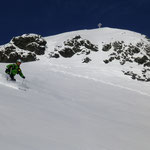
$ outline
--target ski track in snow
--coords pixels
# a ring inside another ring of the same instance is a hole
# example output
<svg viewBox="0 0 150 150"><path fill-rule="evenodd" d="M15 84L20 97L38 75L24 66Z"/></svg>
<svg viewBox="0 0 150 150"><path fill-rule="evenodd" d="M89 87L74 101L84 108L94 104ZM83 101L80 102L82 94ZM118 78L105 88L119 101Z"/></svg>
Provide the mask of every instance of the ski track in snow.
<svg viewBox="0 0 150 150"><path fill-rule="evenodd" d="M87 76L77 74L65 71L55 69L51 69L51 71L56 72L57 72L69 75L80 78L88 79L89 80L93 80L95 82L101 82L101 83L116 87L123 89L127 89L126 90L135 92L145 96L149 96L150 98L150 94L148 94L144 92L137 90L135 90L131 88L123 86L109 82L104 81L102 80ZM67 68L68 68L68 67L61 65L60 66L60 67Z"/></svg>
<svg viewBox="0 0 150 150"><path fill-rule="evenodd" d="M18 90L19 90L16 83L12 83L8 81L7 80L5 75L4 74L0 74L0 84L8 87L11 88Z"/></svg>
<svg viewBox="0 0 150 150"><path fill-rule="evenodd" d="M69 69L70 69L73 67L62 65L54 64L50 63L49 65L53 68L50 69L50 71L60 73L66 74L74 77L83 78L89 80L91 80L95 82L101 82L101 83L116 87L128 90L128 91L132 91L138 93L142 95L149 96L150 98L150 94L143 92L139 90L135 90L131 88L119 85L120 84L115 84L110 82L104 81L99 79L84 75L76 74L69 71ZM1 79L0 84L8 87L11 88L18 90L21 90L26 91L26 90L30 88L28 87L22 87L18 85L22 83L12 83L4 80L5 76L6 75L2 74L0 76ZM61 70L61 68L66 69L68 69L67 71ZM58 69L56 69L52 67L60 68ZM81 66L80 68L82 68Z"/></svg>
<svg viewBox="0 0 150 150"><path fill-rule="evenodd" d="M8 87L11 88L18 90L19 90L18 87L13 85L9 83L1 82L0 80L0 84Z"/></svg>
<svg viewBox="0 0 150 150"><path fill-rule="evenodd" d="M23 85L23 81L22 83L18 81L15 82L11 81L7 81L6 76L4 74L0 74L0 84L13 89L17 90L28 91L26 90L30 87L27 87L24 83Z"/></svg>

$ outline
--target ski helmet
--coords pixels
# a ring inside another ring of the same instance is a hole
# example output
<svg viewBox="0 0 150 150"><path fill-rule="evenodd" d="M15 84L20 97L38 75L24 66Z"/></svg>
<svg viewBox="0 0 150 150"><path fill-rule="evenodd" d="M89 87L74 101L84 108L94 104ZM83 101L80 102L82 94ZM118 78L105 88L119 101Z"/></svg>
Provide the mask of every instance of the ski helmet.
<svg viewBox="0 0 150 150"><path fill-rule="evenodd" d="M21 59L18 59L16 62L22 63Z"/></svg>

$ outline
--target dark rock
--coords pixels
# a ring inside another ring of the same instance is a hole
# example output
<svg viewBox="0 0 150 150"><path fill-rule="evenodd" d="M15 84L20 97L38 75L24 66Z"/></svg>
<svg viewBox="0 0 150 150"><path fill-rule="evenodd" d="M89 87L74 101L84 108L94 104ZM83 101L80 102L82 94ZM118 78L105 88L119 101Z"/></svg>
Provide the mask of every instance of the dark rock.
<svg viewBox="0 0 150 150"><path fill-rule="evenodd" d="M26 53L14 51L11 52L11 50L9 54L7 50L6 52L8 53L5 53L5 51L0 51L0 62L11 63L17 62L15 61L18 59L20 59L24 62L35 61L36 60L36 56L35 53L25 52Z"/></svg>
<svg viewBox="0 0 150 150"><path fill-rule="evenodd" d="M121 63L119 64L124 65L126 61L124 60L123 60L119 62Z"/></svg>
<svg viewBox="0 0 150 150"><path fill-rule="evenodd" d="M140 48L145 44L143 42L140 42L135 45Z"/></svg>
<svg viewBox="0 0 150 150"><path fill-rule="evenodd" d="M0 62L7 62L8 58L6 54L2 51L0 51Z"/></svg>
<svg viewBox="0 0 150 150"><path fill-rule="evenodd" d="M145 79L141 78L137 78L138 81L145 81Z"/></svg>
<svg viewBox="0 0 150 150"><path fill-rule="evenodd" d="M66 48L60 51L58 51L60 55L67 58L67 57L71 57L76 53L70 48Z"/></svg>
<svg viewBox="0 0 150 150"><path fill-rule="evenodd" d="M37 54L33 53L29 52L27 56L23 55L21 58L21 59L23 62L36 61L37 60L36 55Z"/></svg>
<svg viewBox="0 0 150 150"><path fill-rule="evenodd" d="M26 49L32 52L36 52L34 53L38 55L43 55L45 51L45 48L40 46L40 45L34 42L31 43L26 46Z"/></svg>
<svg viewBox="0 0 150 150"><path fill-rule="evenodd" d="M123 52L121 49L116 50L117 53L120 54Z"/></svg>
<svg viewBox="0 0 150 150"><path fill-rule="evenodd" d="M147 78L146 81L149 82L150 80L150 78Z"/></svg>
<svg viewBox="0 0 150 150"><path fill-rule="evenodd" d="M50 58L59 58L60 57L58 53L51 52L50 55L49 53Z"/></svg>
<svg viewBox="0 0 150 150"><path fill-rule="evenodd" d="M147 55L150 56L150 45L146 45L144 49L145 50Z"/></svg>
<svg viewBox="0 0 150 150"><path fill-rule="evenodd" d="M38 55L43 55L45 51L46 47L46 43L47 43L40 35L34 34L26 34L21 36L15 37L12 39L13 44L21 49L27 50L32 52L36 52L34 53Z"/></svg>
<svg viewBox="0 0 150 150"><path fill-rule="evenodd" d="M110 57L109 60L109 62L112 62L115 58L114 57Z"/></svg>
<svg viewBox="0 0 150 150"><path fill-rule="evenodd" d="M32 54L31 52L26 50L22 50L17 47L11 43L10 43L8 44L7 44L1 47L0 50L0 62L11 63L17 62L15 61L18 59L20 59L25 62L38 60L36 58L36 54L33 52Z"/></svg>
<svg viewBox="0 0 150 150"><path fill-rule="evenodd" d="M103 46L102 51L108 52L106 51L108 51L112 48L111 43L109 44L107 44Z"/></svg>
<svg viewBox="0 0 150 150"><path fill-rule="evenodd" d="M79 35L77 36L76 36L72 39L75 40L81 39L81 36Z"/></svg>
<svg viewBox="0 0 150 150"><path fill-rule="evenodd" d="M126 75L131 75L133 74L129 71L125 72L125 71L122 72Z"/></svg>
<svg viewBox="0 0 150 150"><path fill-rule="evenodd" d="M136 47L133 47L132 52L135 53L139 53L140 51L140 49Z"/></svg>
<svg viewBox="0 0 150 150"><path fill-rule="evenodd" d="M109 62L109 60L103 60L105 64L108 64Z"/></svg>
<svg viewBox="0 0 150 150"><path fill-rule="evenodd" d="M133 62L130 58L126 58L126 61L133 63Z"/></svg>
<svg viewBox="0 0 150 150"><path fill-rule="evenodd" d="M77 53L77 55L86 54L84 55L88 55L92 52L90 50L86 49L84 50L83 50L79 53Z"/></svg>
<svg viewBox="0 0 150 150"><path fill-rule="evenodd" d="M137 74L136 76L136 74L132 74L132 79L136 79Z"/></svg>
<svg viewBox="0 0 150 150"><path fill-rule="evenodd" d="M116 56L115 58L116 60L120 60L120 56Z"/></svg>
<svg viewBox="0 0 150 150"><path fill-rule="evenodd" d="M142 71L143 74L147 72L146 71L148 70L144 69Z"/></svg>
<svg viewBox="0 0 150 150"><path fill-rule="evenodd" d="M113 46L115 51L119 49L122 49L123 45L122 47L122 42L117 41L113 43Z"/></svg>
<svg viewBox="0 0 150 150"><path fill-rule="evenodd" d="M8 61L12 62L16 62L17 59L20 59L20 55L16 52L12 52L11 54L10 52L9 59Z"/></svg>
<svg viewBox="0 0 150 150"><path fill-rule="evenodd" d="M96 51L98 51L98 47L90 42L90 41L87 40L84 45L86 48L91 50L92 51L98 52Z"/></svg>
<svg viewBox="0 0 150 150"><path fill-rule="evenodd" d="M82 63L88 63L92 60L88 57L84 58L84 59Z"/></svg>
<svg viewBox="0 0 150 150"><path fill-rule="evenodd" d="M58 46L54 49L55 53L59 53L61 56L66 57L71 57L76 54L79 55L84 55L82 54L88 55L92 52L90 51L94 51L94 52L98 51L98 46L97 46L93 44L88 40L82 39L80 35L78 35L71 39L63 42L64 46Z"/></svg>
<svg viewBox="0 0 150 150"><path fill-rule="evenodd" d="M46 47L46 42L40 35L34 34L24 34L24 35L16 37L13 38L10 43L9 43L5 45L0 47L0 62L16 62L17 59L22 59L22 61L26 62L30 61L34 61L37 60L36 55L43 55L45 51Z"/></svg>
<svg viewBox="0 0 150 150"><path fill-rule="evenodd" d="M132 63L134 62L139 64L140 65L144 67L150 67L150 58L149 60L150 54L150 45L146 45L142 42L137 43L136 46L135 46L130 43L129 45L125 45L124 42L122 42L116 41L116 42L109 44L104 45L102 50L106 52L110 50L111 48L111 54L109 54L109 58L105 60L104 59L104 63L108 64L109 63L116 60L119 61L120 64L123 65L127 62ZM147 83L147 79L149 79L148 75L149 75L150 70L146 69L141 71L142 74L138 73L137 74L131 71L125 72L127 71L123 71L124 74L130 76L131 76L132 79L135 79L139 81L146 81ZM141 57L137 57L137 54L140 53Z"/></svg>
<svg viewBox="0 0 150 150"><path fill-rule="evenodd" d="M139 57L135 58L135 62L139 63L137 64L142 64L147 63L145 62L149 59L148 58L147 56L142 56L144 57Z"/></svg>
<svg viewBox="0 0 150 150"><path fill-rule="evenodd" d="M144 64L144 68L145 66L150 67L150 62L148 62Z"/></svg>
<svg viewBox="0 0 150 150"><path fill-rule="evenodd" d="M109 55L111 56L116 56L118 55L114 52Z"/></svg>

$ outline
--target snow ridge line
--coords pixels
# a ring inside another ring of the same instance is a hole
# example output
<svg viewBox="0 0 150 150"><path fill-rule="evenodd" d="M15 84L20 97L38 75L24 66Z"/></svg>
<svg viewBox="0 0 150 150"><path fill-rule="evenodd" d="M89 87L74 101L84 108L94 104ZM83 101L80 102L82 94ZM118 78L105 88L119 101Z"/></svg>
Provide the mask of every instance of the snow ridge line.
<svg viewBox="0 0 150 150"><path fill-rule="evenodd" d="M150 97L150 94L148 94L144 92L142 92L138 90L136 90L126 87L116 84L109 82L108 82L94 78L87 76L85 76L81 75L68 72L55 69L51 69L51 71L56 72L58 72L69 75L80 78L83 78L88 80L92 80L96 82L101 82L101 83L109 85L120 88L130 91L138 93L142 95Z"/></svg>

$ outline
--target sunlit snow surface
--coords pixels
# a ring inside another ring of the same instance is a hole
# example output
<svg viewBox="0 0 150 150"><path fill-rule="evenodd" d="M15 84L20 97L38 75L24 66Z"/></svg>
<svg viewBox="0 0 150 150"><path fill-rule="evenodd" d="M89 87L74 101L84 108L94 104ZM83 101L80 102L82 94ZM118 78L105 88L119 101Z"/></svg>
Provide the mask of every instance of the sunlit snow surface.
<svg viewBox="0 0 150 150"><path fill-rule="evenodd" d="M23 63L21 67L26 78L24 82L18 75L16 83L12 83L6 80L4 72L6 64L1 63L0 76L0 149L5 150L149 150L150 146L149 142L150 136L150 83L137 81L131 79L127 76L124 76L121 71L123 66L121 66L116 62L107 65L103 63L103 59L106 55L106 53L99 52L91 54L92 62L88 64L81 64L81 56L75 56L71 58L48 59L48 53L53 50L56 45L67 39L79 34L84 38L89 40L98 45L100 50L102 42L109 42L112 40L121 39L127 42L133 41L134 42L140 41L143 36L133 32L123 30L104 28L100 30L86 30L62 34L45 38L48 42L48 48L45 56L41 56L40 61L28 63ZM121 36L123 32L125 36Z"/></svg>

